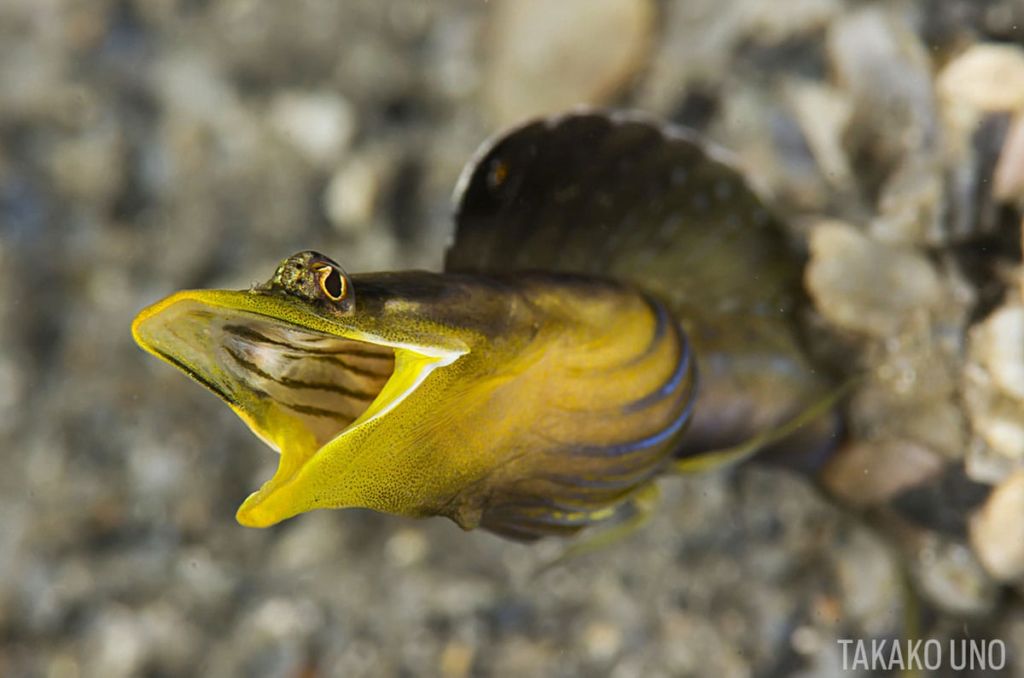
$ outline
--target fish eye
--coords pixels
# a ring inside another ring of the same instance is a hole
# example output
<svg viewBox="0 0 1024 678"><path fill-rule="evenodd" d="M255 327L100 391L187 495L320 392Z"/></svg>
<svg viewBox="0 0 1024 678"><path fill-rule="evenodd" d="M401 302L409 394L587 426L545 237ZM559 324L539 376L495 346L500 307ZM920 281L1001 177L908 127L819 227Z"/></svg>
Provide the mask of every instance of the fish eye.
<svg viewBox="0 0 1024 678"><path fill-rule="evenodd" d="M326 265L322 265L315 268L321 290L327 297L333 301L338 301L344 298L347 293L347 282L338 269L332 266Z"/></svg>

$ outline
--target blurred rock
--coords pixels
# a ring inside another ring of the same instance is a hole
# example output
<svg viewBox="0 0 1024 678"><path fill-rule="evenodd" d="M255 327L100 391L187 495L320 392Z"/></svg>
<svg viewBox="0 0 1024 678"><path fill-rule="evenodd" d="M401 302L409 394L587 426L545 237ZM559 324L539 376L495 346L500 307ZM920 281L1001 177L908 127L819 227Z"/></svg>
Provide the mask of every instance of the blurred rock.
<svg viewBox="0 0 1024 678"><path fill-rule="evenodd" d="M885 440L873 442L866 441L849 444L836 453L823 472L822 481L826 488L848 505L862 509L883 504L901 492L935 477L942 471L943 461L940 456L922 446L909 441Z"/></svg>
<svg viewBox="0 0 1024 678"><path fill-rule="evenodd" d="M973 428L995 452L1015 462L1024 459L1024 306L1007 304L971 330L970 341L969 362L964 371L965 402Z"/></svg>
<svg viewBox="0 0 1024 678"><path fill-rule="evenodd" d="M745 0L737 5L741 8L746 27L766 43L784 42L797 34L804 34L825 28L830 20L835 20L841 9L841 3L836 0L794 0L786 5L785 11L779 11L779 7L770 5L754 0ZM722 3L708 3L709 7L723 7Z"/></svg>
<svg viewBox="0 0 1024 678"><path fill-rule="evenodd" d="M14 414L21 408L26 388L26 373L24 369L18 366L14 360L6 356L0 356L0 435L10 432L15 422Z"/></svg>
<svg viewBox="0 0 1024 678"><path fill-rule="evenodd" d="M233 572L230 567L218 561L212 556L206 547L183 548L179 553L175 565L175 575L187 591L210 610L217 610L226 604L239 582L239 573Z"/></svg>
<svg viewBox="0 0 1024 678"><path fill-rule="evenodd" d="M151 648L145 637L144 630L130 610L121 606L112 605L105 607L92 623L87 643L91 644L86 674L108 676L115 678L132 676L140 672Z"/></svg>
<svg viewBox="0 0 1024 678"><path fill-rule="evenodd" d="M870 158L870 165L877 175L861 177L869 183L879 182L909 153L928 153L935 142L936 128L935 102L930 63L927 52L912 28L906 12L896 3L859 5L830 25L827 46L838 84L852 98L853 112L846 130L845 144L852 158Z"/></svg>
<svg viewBox="0 0 1024 678"><path fill-rule="evenodd" d="M968 403L975 403L971 406L973 426L993 451L1012 460L1018 461L1024 458L1024 419L1019 402L1012 401L998 397L986 398L983 394L980 400L971 396L978 392L971 389L968 393Z"/></svg>
<svg viewBox="0 0 1024 678"><path fill-rule="evenodd" d="M361 271L377 271L388 270L393 261L399 260L400 254L400 246L393 234L382 228L372 228L351 245L339 250L337 254L337 261L350 272Z"/></svg>
<svg viewBox="0 0 1024 678"><path fill-rule="evenodd" d="M992 576L1002 581L1010 582L1024 578L1024 492L1024 469L1012 475L996 488L984 506L973 518L970 525L971 542L981 562Z"/></svg>
<svg viewBox="0 0 1024 678"><path fill-rule="evenodd" d="M735 148L752 183L760 193L771 198L772 204L791 214L817 213L827 208L829 184L817 165L815 153L819 150L810 145L798 118L792 109L799 106L799 101L780 102L775 88L765 87L746 89L724 100L716 127L717 133L730 140L730 148ZM783 92L792 91L792 87L780 86Z"/></svg>
<svg viewBox="0 0 1024 678"><path fill-rule="evenodd" d="M922 536L922 542L911 565L917 582L924 597L943 611L957 615L981 616L991 612L997 600L998 588L982 567L969 547L958 542L942 538L930 533Z"/></svg>
<svg viewBox="0 0 1024 678"><path fill-rule="evenodd" d="M425 538L419 530L413 529L403 529L389 539L386 546L389 557L398 567L403 568L413 566L422 561L429 551L429 545Z"/></svg>
<svg viewBox="0 0 1024 678"><path fill-rule="evenodd" d="M1019 113L1013 118L995 169L992 193L997 200L1005 202L1015 201L1019 204L1024 203L1024 114ZM1021 294L1024 295L1024 287Z"/></svg>
<svg viewBox="0 0 1024 678"><path fill-rule="evenodd" d="M346 150L355 132L356 124L355 114L350 104L339 95L326 93L285 92L277 95L271 103L270 119L276 130L308 160L318 167L325 167L336 162Z"/></svg>
<svg viewBox="0 0 1024 678"><path fill-rule="evenodd" d="M904 612L898 602L903 598L905 583L894 551L890 550L880 538L863 527L852 531L831 553L832 565L836 571L842 607L842 618L857 625L859 630L868 636L883 637L901 627Z"/></svg>
<svg viewBox="0 0 1024 678"><path fill-rule="evenodd" d="M309 634L322 623L320 609L309 600L296 600L282 597L265 600L256 607L246 619L245 623L250 625L249 631L263 637L253 640L266 639L276 640L296 636L302 637Z"/></svg>
<svg viewBox="0 0 1024 678"><path fill-rule="evenodd" d="M288 524L285 532L276 544L270 558L270 566L285 575L300 575L311 570L321 563L334 559L341 552L342 534L335 516L327 512L310 515L311 520Z"/></svg>
<svg viewBox="0 0 1024 678"><path fill-rule="evenodd" d="M907 159L898 166L881 188L878 206L878 215L871 220L869 233L881 243L909 244L933 243L942 240L942 212L946 187L939 164L932 157L910 154Z"/></svg>
<svg viewBox="0 0 1024 678"><path fill-rule="evenodd" d="M353 157L339 168L330 179L324 197L324 208L332 224L339 232L349 234L363 232L371 226L374 209L377 204L382 182L380 162L362 153Z"/></svg>
<svg viewBox="0 0 1024 678"><path fill-rule="evenodd" d="M493 118L502 127L542 113L554 113L579 104L596 104L611 101L642 65L651 42L655 8L650 0L561 0L557 3L540 0L501 0L494 3L489 24L489 67L484 83L484 98Z"/></svg>
<svg viewBox="0 0 1024 678"><path fill-rule="evenodd" d="M841 190L849 190L853 181L853 174L848 155L842 145L842 131L848 126L852 112L852 102L845 92L835 88L807 82L794 82L789 89L789 96L819 168L831 184Z"/></svg>
<svg viewBox="0 0 1024 678"><path fill-rule="evenodd" d="M1024 108L1024 49L1016 45L979 43L970 47L944 67L937 80L939 94L951 102L989 112L1002 111L1018 111Z"/></svg>
<svg viewBox="0 0 1024 678"><path fill-rule="evenodd" d="M939 244L952 239L948 231L968 230L961 222L973 219L975 205L953 206L953 216L948 215L946 152L939 101L934 88L931 59L920 37L913 30L914 14L906 4L892 3L884 5L863 5L832 25L829 32L829 52L838 85L851 98L853 111L843 135L843 145L853 162L860 162L856 175L861 193L878 201L869 224L869 233L880 241L907 244ZM967 172L962 193L973 200L973 166L964 157L948 164L954 171Z"/></svg>
<svg viewBox="0 0 1024 678"><path fill-rule="evenodd" d="M172 604L163 600L158 600L145 608L139 620L147 638L152 642L151 658L149 666L170 675L187 672L191 663L193 649L200 644L199 633L194 621L185 617L183 613Z"/></svg>
<svg viewBox="0 0 1024 678"><path fill-rule="evenodd" d="M614 625L606 623L595 622L588 625L583 632L583 644L590 656L599 661L606 661L610 659L619 651L622 642L620 629Z"/></svg>
<svg viewBox="0 0 1024 678"><path fill-rule="evenodd" d="M960 403L956 402L957 395L955 381L944 378L941 368L936 370L919 369L917 365L905 365L904 370L913 374L901 375L891 359L886 365L881 379L859 388L850 405L850 417L865 437L873 438L876 442L905 440L925 447L950 460L963 459L967 442L968 425ZM922 356L923 363L929 357ZM939 362L933 358L933 365Z"/></svg>
<svg viewBox="0 0 1024 678"><path fill-rule="evenodd" d="M952 116L947 115L947 123L944 136L947 172L944 199L938 199L936 204L943 206L946 213L938 222L940 229L925 234L927 242L934 244L965 242L993 233L999 228L1001 216L998 203L1002 200L996 191L1012 191L1012 150L1008 136L1011 125L1010 116L1003 114L988 114L957 124Z"/></svg>
<svg viewBox="0 0 1024 678"><path fill-rule="evenodd" d="M942 287L935 269L925 258L910 249L888 246L874 241L850 226L839 222L829 222L818 225L812 232L810 239L811 259L806 274L806 283L819 311L839 327L881 338L894 335L916 314L927 313L942 301Z"/></svg>
<svg viewBox="0 0 1024 678"><path fill-rule="evenodd" d="M93 202L106 208L121 188L124 178L126 150L116 126L100 125L76 138L65 141L57 147L51 159L53 174L58 186L69 198Z"/></svg>
<svg viewBox="0 0 1024 678"><path fill-rule="evenodd" d="M463 678L469 675L472 667L474 655L473 646L454 640L446 644L439 660L440 673L443 678Z"/></svg>
<svg viewBox="0 0 1024 678"><path fill-rule="evenodd" d="M1024 401L1024 305L1005 305L973 328L971 334L971 349L991 376L995 386L1010 397Z"/></svg>

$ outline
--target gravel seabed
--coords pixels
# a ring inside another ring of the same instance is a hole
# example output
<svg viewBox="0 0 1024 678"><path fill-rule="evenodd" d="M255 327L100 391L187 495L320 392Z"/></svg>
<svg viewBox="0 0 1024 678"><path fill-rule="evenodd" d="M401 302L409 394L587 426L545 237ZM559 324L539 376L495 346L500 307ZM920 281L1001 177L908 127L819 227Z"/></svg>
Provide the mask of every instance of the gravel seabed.
<svg viewBox="0 0 1024 678"><path fill-rule="evenodd" d="M677 676L874 675L842 670L840 638L901 638L909 600L923 611L917 634L940 639L1002 639L1010 652L1004 675L1024 675L1024 542L1018 520L1024 511L1024 322L1019 209L1024 193L1024 10L1013 0L773 0L494 0L490 2L194 0L0 0L0 501L0 676ZM278 260L302 248L324 251L352 271L438 267L450 230L450 195L460 168L482 140L513 121L579 103L637 108L695 128L731 150L809 249L808 283L824 348L872 375L850 400L850 439L822 489L787 471L758 466L662 482L663 506L651 523L624 543L537 575L559 544L519 545L439 520L410 521L358 510L308 514L266 530L242 529L233 519L238 504L274 472L274 458L216 398L134 347L128 325L138 309L179 288L245 286L268 277Z"/></svg>

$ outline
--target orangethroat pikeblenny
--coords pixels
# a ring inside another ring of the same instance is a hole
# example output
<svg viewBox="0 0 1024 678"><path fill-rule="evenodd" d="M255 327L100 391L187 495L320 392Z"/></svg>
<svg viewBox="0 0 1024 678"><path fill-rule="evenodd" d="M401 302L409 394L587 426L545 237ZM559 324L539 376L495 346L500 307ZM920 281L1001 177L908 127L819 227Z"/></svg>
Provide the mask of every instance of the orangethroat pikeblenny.
<svg viewBox="0 0 1024 678"><path fill-rule="evenodd" d="M246 291L181 291L140 312L132 328L138 343L219 395L280 457L278 471L237 512L242 525L266 526L314 508L362 507L405 516L447 516L468 530L478 526L515 539L568 534L615 515L639 500L663 473L707 467L748 454L767 443L808 450L829 446L836 420L827 414L835 387L805 356L795 315L802 302L802 258L791 250L776 222L721 153L681 131L629 114L577 113L521 126L487 144L465 170L456 193L456 234L442 274L421 271L348 275L331 258L305 251L284 260L268 282Z"/></svg>

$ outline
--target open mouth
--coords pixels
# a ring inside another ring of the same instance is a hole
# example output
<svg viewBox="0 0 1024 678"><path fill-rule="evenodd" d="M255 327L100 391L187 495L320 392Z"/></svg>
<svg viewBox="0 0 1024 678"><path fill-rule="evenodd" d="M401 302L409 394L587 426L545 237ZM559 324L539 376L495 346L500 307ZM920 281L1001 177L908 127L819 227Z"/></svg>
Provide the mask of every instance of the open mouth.
<svg viewBox="0 0 1024 678"><path fill-rule="evenodd" d="M231 379L233 390L244 389L257 397L273 403L313 437L317 449L333 439L362 416L380 394L395 371L395 350L390 347L330 336L254 318L243 322L222 321L214 323L217 359Z"/></svg>
<svg viewBox="0 0 1024 678"><path fill-rule="evenodd" d="M337 336L250 311L210 303L183 292L141 313L132 329L138 342L147 350L170 362L225 400L261 439L276 450L307 457L346 432L390 411L416 389L433 368L452 362L455 356L431 355L429 348L419 352L415 347Z"/></svg>

